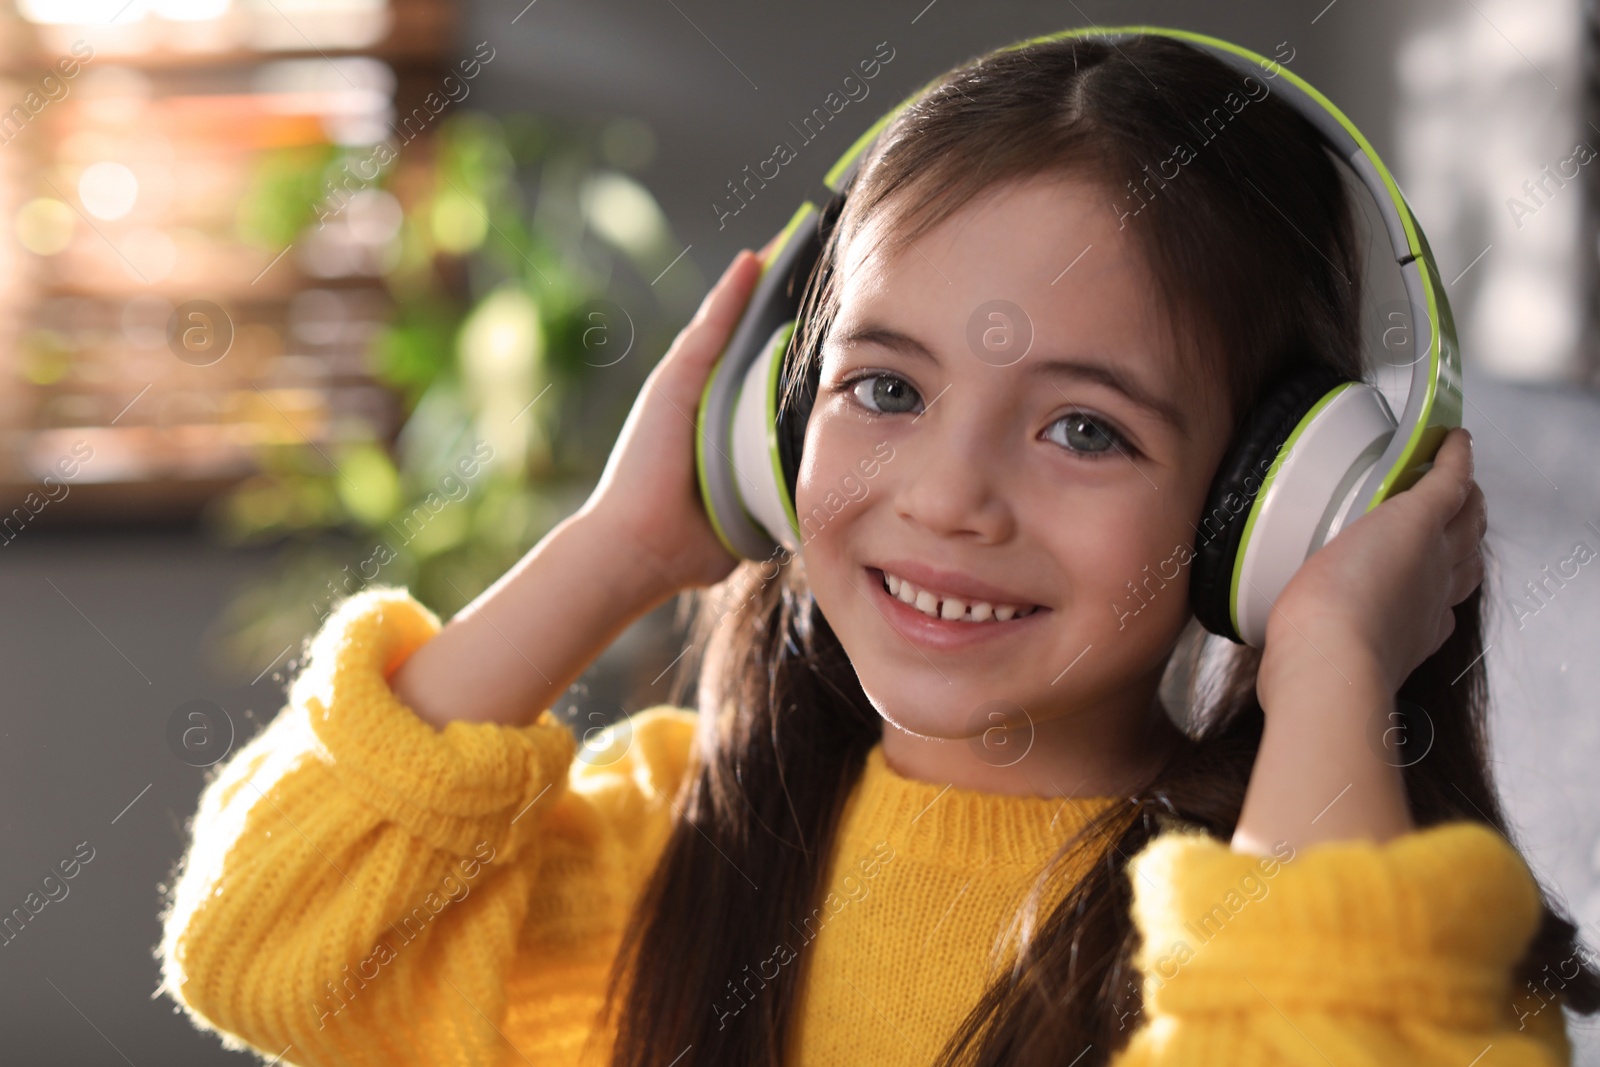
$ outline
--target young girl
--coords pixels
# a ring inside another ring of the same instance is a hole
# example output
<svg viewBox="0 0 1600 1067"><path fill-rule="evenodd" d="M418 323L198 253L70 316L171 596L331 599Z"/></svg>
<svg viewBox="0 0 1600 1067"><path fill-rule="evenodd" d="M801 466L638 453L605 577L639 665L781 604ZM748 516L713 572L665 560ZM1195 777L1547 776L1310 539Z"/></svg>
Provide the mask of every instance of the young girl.
<svg viewBox="0 0 1600 1067"><path fill-rule="evenodd" d="M1600 1009L1600 973L1511 844L1485 757L1481 600L1483 508L1464 431L1447 436L1431 471L1315 552L1281 595L1262 651L1213 639L1198 670L1184 573L1134 602L1130 582L1193 541L1209 484L1241 416L1275 379L1307 363L1359 378L1359 239L1347 193L1307 122L1273 96L1253 100L1148 200L1127 201L1126 183L1192 133L1239 79L1215 60L1168 38L1033 44L952 71L889 127L857 176L809 290L793 380L821 368L797 489L797 513L823 515L796 557L735 564L716 539L696 495L692 412L760 268L742 252L645 384L592 498L447 626L401 589L368 589L345 602L317 636L284 711L207 785L160 945L166 989L200 1023L289 1064L343 1064L1320 1064L1555 1065L1570 1061L1562 1012ZM678 593L710 586L692 632L699 714L665 701L579 743L547 709L628 623ZM997 362L967 343L974 311L1003 298L1033 338L1027 358ZM1400 698L1425 709L1435 736L1397 761L1384 738ZM1200 679L1176 713L1161 700L1168 667ZM849 477L859 489L842 509L821 505Z"/></svg>

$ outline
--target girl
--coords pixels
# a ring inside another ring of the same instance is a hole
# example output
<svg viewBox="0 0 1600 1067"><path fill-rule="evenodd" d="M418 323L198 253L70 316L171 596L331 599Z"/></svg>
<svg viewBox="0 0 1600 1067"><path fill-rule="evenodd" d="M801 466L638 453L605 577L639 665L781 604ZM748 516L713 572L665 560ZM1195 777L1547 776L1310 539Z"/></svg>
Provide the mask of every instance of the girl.
<svg viewBox="0 0 1600 1067"><path fill-rule="evenodd" d="M1347 1064L1554 1065L1570 1060L1562 1013L1600 1008L1600 975L1512 846L1486 762L1480 609L1484 512L1465 431L1448 435L1430 472L1308 559L1279 599L1263 650L1192 640L1184 573L1132 600L1132 582L1192 541L1207 489L1235 427L1266 386L1298 364L1360 377L1358 235L1345 188L1307 123L1274 97L1257 98L1134 213L1124 191L1144 162L1170 156L1239 79L1212 58L1168 38L1044 43L983 58L949 74L895 121L861 169L809 289L792 382L821 369L797 490L799 515L820 515L798 557L735 564L715 538L695 494L692 410L760 269L742 252L644 386L592 498L446 627L401 589L370 589L345 602L317 636L283 713L206 787L161 942L165 987L203 1026L297 1064ZM699 714L667 701L578 743L547 708L629 622L677 593L709 586L692 633ZM969 322L999 298L1032 339L1028 358L996 361L967 343ZM1400 698L1426 709L1436 736L1396 765L1384 737ZM1163 678L1191 675L1190 711L1178 717L1163 702ZM836 509L826 495L859 470L867 488Z"/></svg>

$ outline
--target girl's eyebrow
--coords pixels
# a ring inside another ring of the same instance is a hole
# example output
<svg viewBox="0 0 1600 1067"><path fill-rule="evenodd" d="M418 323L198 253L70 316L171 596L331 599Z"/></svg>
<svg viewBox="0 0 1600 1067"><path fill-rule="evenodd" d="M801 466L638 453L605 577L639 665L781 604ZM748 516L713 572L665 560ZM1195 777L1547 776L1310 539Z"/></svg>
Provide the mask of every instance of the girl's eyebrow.
<svg viewBox="0 0 1600 1067"><path fill-rule="evenodd" d="M1131 402L1145 409L1166 423L1183 438L1188 439L1189 429L1181 409L1171 401L1155 393L1117 367L1104 363L1079 360L1037 360L1030 361L1030 369L1035 376L1071 379L1099 384L1122 394ZM882 324L868 322L858 325L842 336L830 340L840 346L867 344L884 347L905 355L938 363L937 357L919 340Z"/></svg>

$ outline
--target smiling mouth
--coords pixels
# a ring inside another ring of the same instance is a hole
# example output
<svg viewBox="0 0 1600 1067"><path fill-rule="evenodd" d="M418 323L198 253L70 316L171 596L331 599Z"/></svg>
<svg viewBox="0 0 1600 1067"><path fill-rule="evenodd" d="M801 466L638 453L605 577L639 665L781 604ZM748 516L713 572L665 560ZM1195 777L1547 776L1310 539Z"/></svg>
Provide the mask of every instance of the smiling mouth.
<svg viewBox="0 0 1600 1067"><path fill-rule="evenodd" d="M871 568L875 573L883 589L891 596L931 618L977 625L990 625L1028 617L1043 609L1037 604L997 603L939 595L919 587L910 581L877 568Z"/></svg>

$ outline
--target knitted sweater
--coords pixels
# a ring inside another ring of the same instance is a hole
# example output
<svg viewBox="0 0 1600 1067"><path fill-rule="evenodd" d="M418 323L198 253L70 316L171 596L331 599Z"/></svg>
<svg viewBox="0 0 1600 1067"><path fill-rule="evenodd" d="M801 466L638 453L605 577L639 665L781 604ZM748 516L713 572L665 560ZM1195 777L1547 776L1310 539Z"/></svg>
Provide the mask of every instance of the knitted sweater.
<svg viewBox="0 0 1600 1067"><path fill-rule="evenodd" d="M600 1063L580 1055L629 904L659 854L675 814L670 800L688 768L695 714L665 705L638 712L579 754L574 734L546 710L528 726L454 722L439 731L398 701L386 679L441 623L403 590L378 587L349 599L325 622L279 716L217 770L202 795L159 945L165 991L230 1048L249 1046L282 1064L459 1067ZM1559 999L1512 990L1512 972L1539 923L1538 888L1517 852L1489 828L1463 821L1423 829L1386 843L1328 842L1261 858L1201 834L1170 828L1130 860L1144 1008L1121 1021L1133 1032L1114 1065L1559 1065L1570 1058ZM806 1066L928 1064L1005 960L1018 906L1047 857L1109 799L994 795L900 777L874 747L847 803L818 910L769 960L753 960L710 1010L721 1020L748 1008L777 968L804 952L814 956L797 1005L792 1062Z"/></svg>

